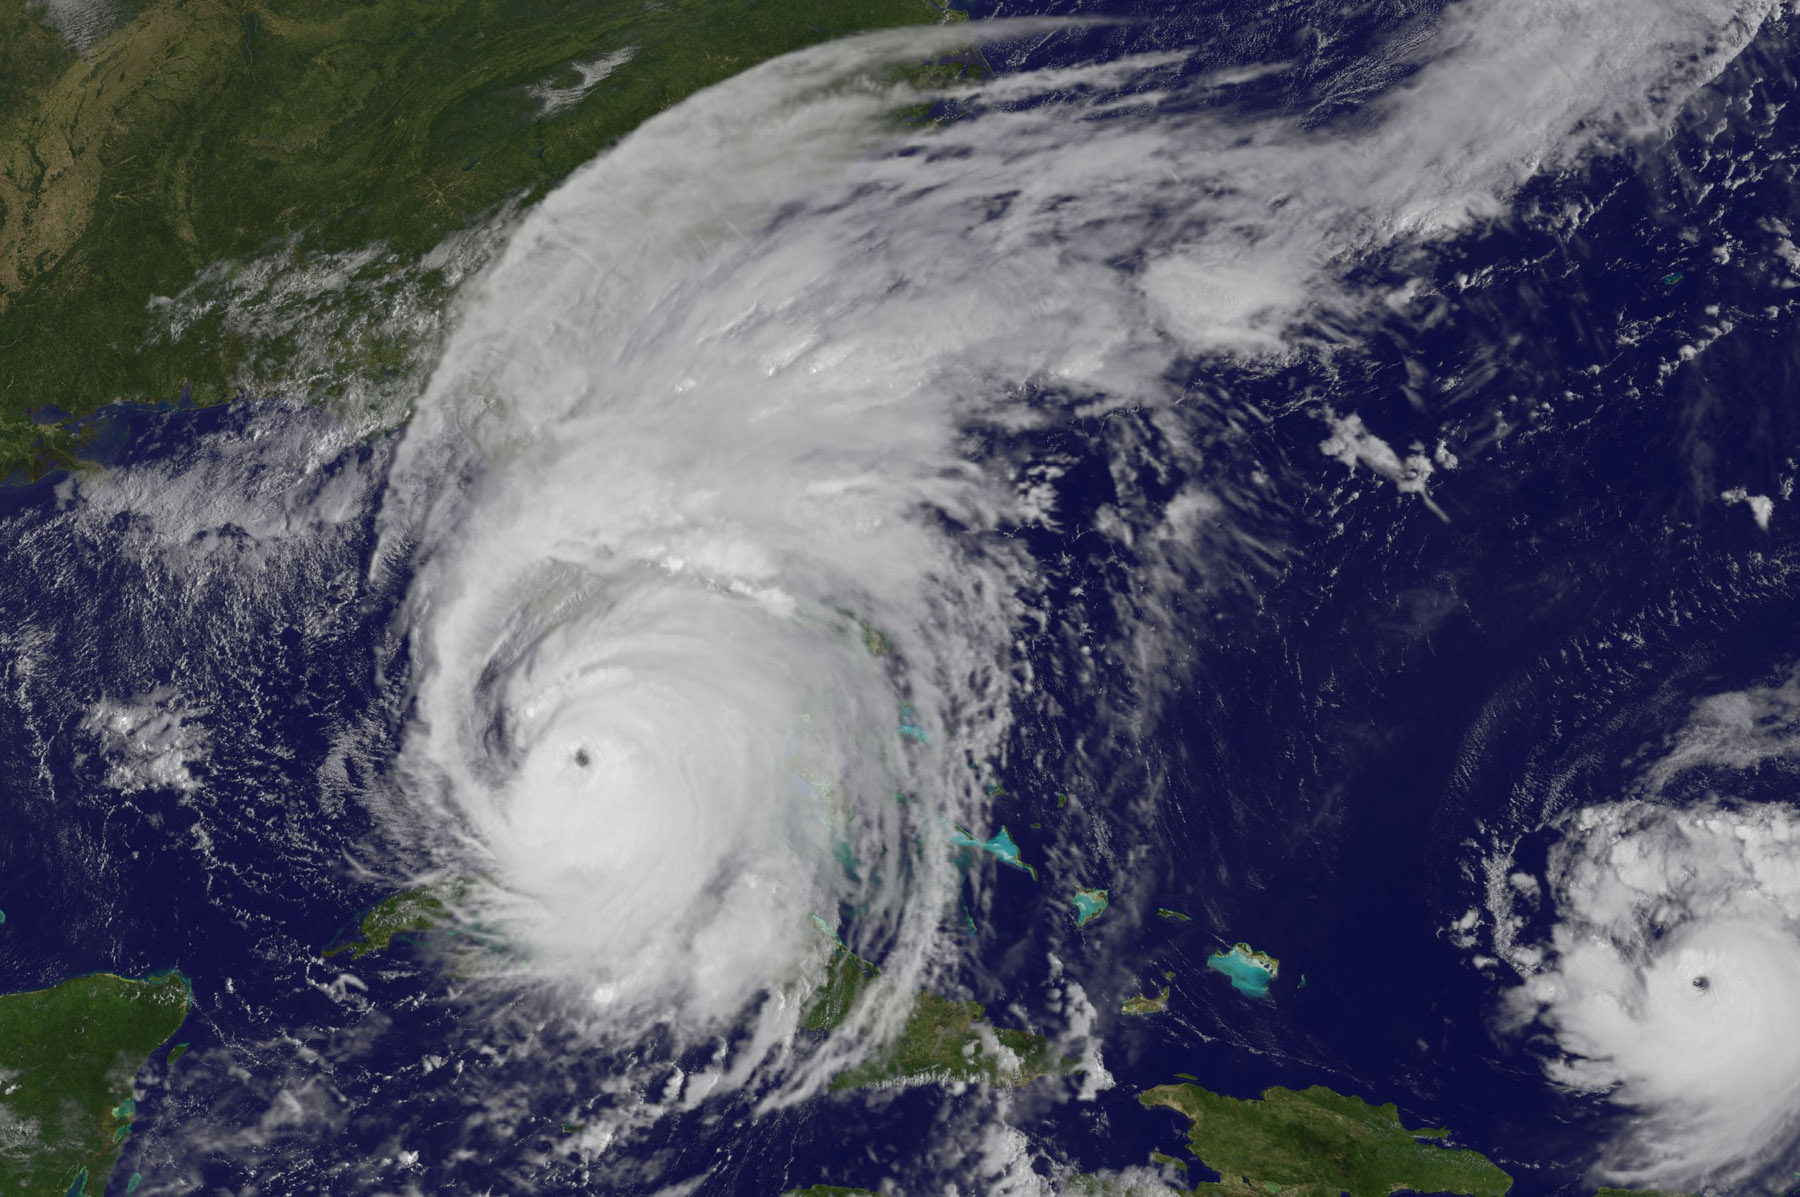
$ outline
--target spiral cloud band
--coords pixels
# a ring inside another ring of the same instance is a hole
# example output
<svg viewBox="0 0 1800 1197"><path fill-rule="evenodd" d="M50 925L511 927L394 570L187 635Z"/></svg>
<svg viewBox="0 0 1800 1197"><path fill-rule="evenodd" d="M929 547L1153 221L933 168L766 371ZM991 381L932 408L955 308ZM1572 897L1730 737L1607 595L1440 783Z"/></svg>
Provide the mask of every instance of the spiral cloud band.
<svg viewBox="0 0 1800 1197"><path fill-rule="evenodd" d="M1766 5L1699 2L1579 7L1594 39L1564 39L1535 6L1455 5L1409 86L1378 103L1364 129L1326 136L1231 108L1238 77L1190 76L1178 56L1154 55L991 78L959 94L959 119L902 135L894 113L923 99L888 68L980 37L966 26L837 42L760 67L669 110L576 175L532 212L468 303L397 466L390 532L426 556L410 604L419 621L417 718L409 747L409 825L440 828L435 873L478 878L477 921L516 946L519 972L563 984L623 1036L660 1024L685 1037L718 1033L758 1010L756 1045L776 1055L826 951L813 918L881 957L897 994L933 963L956 881L937 844L949 822L981 827L985 800L966 765L998 754L1019 674L1010 654L1029 568L996 529L1049 518L1013 459L967 449L972 426L1006 435L1129 402L1172 411L1184 361L1329 349L1296 333L1392 298L1358 295L1341 276L1359 252L1453 234L1506 199L1530 173L1658 121L1752 36ZM1725 967L1715 997L1752 987ZM1169 552L1197 554L1205 537L1182 537ZM1048 31L1001 25L985 36ZM1182 510L1214 511L1197 492Z"/></svg>
<svg viewBox="0 0 1800 1197"><path fill-rule="evenodd" d="M1793 1154L1800 1129L1800 815L1784 808L1673 808L1631 801L1584 809L1570 820L1549 864L1549 897L1557 914L1547 964L1512 995L1519 1016L1538 1016L1552 1028L1565 1055L1550 1066L1555 1079L1581 1090L1606 1092L1635 1113L1634 1129L1611 1152L1604 1166L1614 1183L1697 1190L1712 1183L1741 1187Z"/></svg>
<svg viewBox="0 0 1800 1197"><path fill-rule="evenodd" d="M992 754L1009 593L1002 553L959 548L941 523L990 524L976 473L957 462L942 393L924 386L929 361L897 358L892 343L822 322L807 288L828 286L823 263L733 255L727 233L767 219L774 200L798 182L790 159L777 169L746 133L784 128L819 170L869 146L894 90L842 82L859 58L766 67L763 87L713 93L664 118L665 130L619 148L542 205L488 281L434 383L433 404L410 442L411 469L428 472L481 455L469 499L421 517L437 552L415 589L429 617L414 754L420 789L458 830L443 868L482 876L477 917L522 948L526 970L574 986L622 1037L671 1020L686 1035L723 1030L759 1002L773 1043L802 1007L793 988L828 954L841 910L857 909L858 948L883 956L897 993L925 966L952 883L942 855L918 851L949 815L972 822L982 801L964 761ZM929 743L899 734L903 716Z"/></svg>

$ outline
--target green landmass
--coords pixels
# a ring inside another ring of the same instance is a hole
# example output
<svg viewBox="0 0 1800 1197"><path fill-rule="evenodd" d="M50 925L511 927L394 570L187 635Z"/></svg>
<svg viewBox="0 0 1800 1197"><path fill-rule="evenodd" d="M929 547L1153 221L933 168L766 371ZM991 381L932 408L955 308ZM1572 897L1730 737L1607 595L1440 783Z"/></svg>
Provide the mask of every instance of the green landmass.
<svg viewBox="0 0 1800 1197"><path fill-rule="evenodd" d="M1006 1086L1020 1085L1044 1076L1069 1071L1075 1061L1057 1056L1048 1040L1032 1033L991 1025L978 1001L956 1001L928 992L919 994L907 1021L898 1036L861 1063L835 1077L830 1088L840 1090L913 1082L966 1081ZM841 1025L880 970L840 945L827 966L826 976L801 1021L808 1031L827 1033Z"/></svg>
<svg viewBox="0 0 1800 1197"><path fill-rule="evenodd" d="M1144 1169L1132 1169L1122 1173L1076 1174L1066 1179L1061 1190L1076 1197L1164 1197L1184 1191L1172 1188L1158 1175Z"/></svg>
<svg viewBox="0 0 1800 1197"><path fill-rule="evenodd" d="M954 1001L929 992L920 994L908 1021L896 1039L859 1065L834 1078L831 1088L839 1090L918 1081L970 1081L1012 1087L1069 1070L1074 1062L1058 1056L1047 1039L1024 1031L993 1026L986 1020L984 1007L976 1001Z"/></svg>
<svg viewBox="0 0 1800 1197"><path fill-rule="evenodd" d="M0 996L0 1192L57 1197L86 1189L96 1193L104 1190L136 1111L132 1080L154 1050L174 1035L186 1017L190 1001L185 979L174 972L137 980L102 973L71 980L48 989Z"/></svg>
<svg viewBox="0 0 1800 1197"><path fill-rule="evenodd" d="M847 1018L856 1001L880 970L840 945L828 964L824 982L816 992L801 1024L807 1030L821 1033L833 1030Z"/></svg>
<svg viewBox="0 0 1800 1197"><path fill-rule="evenodd" d="M1169 986L1165 985L1155 997L1145 996L1135 996L1128 998L1122 1003L1121 1012L1128 1015L1148 1015L1162 1012L1166 1009L1171 991Z"/></svg>
<svg viewBox="0 0 1800 1197"><path fill-rule="evenodd" d="M421 887L400 892L377 904L364 914L359 923L357 938L338 943L323 950L326 958L348 951L355 960L369 953L386 949L398 933L429 931L450 916L450 904L460 895L460 887L452 882L441 885Z"/></svg>
<svg viewBox="0 0 1800 1197"><path fill-rule="evenodd" d="M1480 1153L1440 1145L1451 1133L1445 1128L1405 1129L1394 1104L1375 1106L1317 1085L1302 1091L1271 1087L1259 1100L1237 1100L1187 1084L1156 1087L1139 1096L1141 1104L1171 1108L1190 1120L1190 1153L1223 1178L1199 1188L1225 1195L1284 1193L1288 1197L1382 1197L1396 1190L1500 1197L1511 1187L1511 1177Z"/></svg>
<svg viewBox="0 0 1800 1197"><path fill-rule="evenodd" d="M1156 1164L1174 1168L1184 1172L1188 1169L1186 1162L1168 1154L1158 1151L1151 1151L1150 1156L1151 1161Z"/></svg>
<svg viewBox="0 0 1800 1197"><path fill-rule="evenodd" d="M511 202L530 203L607 145L682 98L766 59L840 34L961 17L931 0L659 0L268 0L251 8L218 0L119 0L122 23L84 51L65 43L32 0L0 0L0 469L64 459L76 446L67 422L37 425L27 415L50 404L75 416L119 400L221 402L246 389L283 391L380 416L394 380L423 368L447 292L471 265L446 248Z"/></svg>
<svg viewBox="0 0 1800 1197"><path fill-rule="evenodd" d="M890 655L892 651L892 642L888 634L877 628L867 620L858 617L857 621L861 631L865 647L870 656L878 658Z"/></svg>

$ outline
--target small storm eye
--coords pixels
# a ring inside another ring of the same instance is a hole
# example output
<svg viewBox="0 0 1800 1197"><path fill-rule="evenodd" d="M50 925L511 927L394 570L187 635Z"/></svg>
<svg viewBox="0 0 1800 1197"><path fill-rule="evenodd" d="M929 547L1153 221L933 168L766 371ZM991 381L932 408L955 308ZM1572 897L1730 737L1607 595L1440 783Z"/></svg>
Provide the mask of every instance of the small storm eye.
<svg viewBox="0 0 1800 1197"><path fill-rule="evenodd" d="M577 765L584 768L588 766L592 761L585 747L577 750L574 756L574 760Z"/></svg>
<svg viewBox="0 0 1800 1197"><path fill-rule="evenodd" d="M1692 986L1697 990L1705 990L1709 988L1710 984L1709 978L1704 975L1696 975L1691 982Z"/></svg>

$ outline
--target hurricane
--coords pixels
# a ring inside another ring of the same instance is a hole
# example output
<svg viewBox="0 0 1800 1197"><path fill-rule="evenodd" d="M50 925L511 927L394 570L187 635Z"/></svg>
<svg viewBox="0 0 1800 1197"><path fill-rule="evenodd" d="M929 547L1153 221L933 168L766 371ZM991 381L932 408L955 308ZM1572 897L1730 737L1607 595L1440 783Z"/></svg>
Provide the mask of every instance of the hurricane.
<svg viewBox="0 0 1800 1197"><path fill-rule="evenodd" d="M1601 1100L1618 1112L1618 1131L1594 1149L1592 1169L1596 1182L1633 1188L1706 1192L1780 1191L1800 1149L1800 1038L1794 1034L1800 964L1800 814L1782 796L1795 746L1792 674L1777 681L1695 698L1676 729L1638 754L1628 793L1567 808L1531 834L1549 843L1541 858L1516 841L1486 862L1494 950L1518 978L1500 1005L1499 1029L1514 1041L1539 1043L1544 1074L1566 1093Z"/></svg>
<svg viewBox="0 0 1800 1197"><path fill-rule="evenodd" d="M1605 1093L1632 1112L1632 1125L1603 1159L1604 1175L1615 1184L1695 1187L1744 1185L1792 1156L1800 1127L1800 1040L1793 1032L1796 984L1800 982L1800 873L1792 847L1800 828L1791 809L1722 804L1686 810L1629 801L1584 808L1565 824L1565 838L1550 855L1548 895L1556 920L1544 962L1511 997L1517 1017L1544 1019L1562 1051L1549 1065L1550 1076L1566 1087Z"/></svg>
<svg viewBox="0 0 1800 1197"><path fill-rule="evenodd" d="M1346 77L1327 112L1273 113L1247 100L1293 67L1222 71L1179 51L1131 51L1129 26L1001 21L838 41L759 66L661 113L568 180L519 222L504 253L468 293L391 479L384 536L421 562L409 590L417 679L393 838L413 843L419 877L461 886L470 938L496 945L476 973L547 993L603 1040L717 1044L714 1072L680 1100L747 1085L773 1103L807 1094L901 1023L911 996L955 958L957 878L944 849L955 828L990 833L978 764L999 758L1036 682L1017 637L1056 621L1017 529L1057 525L1057 464L1040 449L1045 433L1127 414L1159 433L1176 486L1153 528L1097 518L1091 533L1133 547L1144 564L1111 642L1097 646L1149 701L1186 679L1164 659L1179 603L1212 584L1257 588L1283 549L1233 524L1240 497L1284 482L1213 465L1195 432L1208 372L1330 361L1364 323L1398 312L1425 321L1436 301L1410 267L1496 214L1531 177L1650 138L1757 33L1768 3L1509 6L1469 2L1394 34L1372 75ZM1721 1092L1726 1069L1755 1061L1771 1092L1793 1074L1732 1031L1704 1032L1715 1007L1770 1024L1789 961L1758 955L1770 923L1737 908L1727 873L1685 897L1700 911L1668 948L1632 937L1603 914L1624 899L1584 878L1613 858L1583 846L1564 861L1572 927L1605 926L1619 939L1532 983L1582 993L1593 975L1643 965L1635 1013L1543 1000L1584 1059L1566 1078L1611 1079L1644 1104ZM1423 501L1453 455L1392 448L1323 394L1317 467L1333 458ZM881 962L882 983L822 1048L794 1032L836 951ZM970 68L1057 40L1104 50L1046 67ZM968 67L947 89L910 70L934 54ZM1116 469L1131 450L1125 435L1100 449ZM1127 712L1097 735L1127 735ZM1683 1044L1659 1064L1661 1034Z"/></svg>

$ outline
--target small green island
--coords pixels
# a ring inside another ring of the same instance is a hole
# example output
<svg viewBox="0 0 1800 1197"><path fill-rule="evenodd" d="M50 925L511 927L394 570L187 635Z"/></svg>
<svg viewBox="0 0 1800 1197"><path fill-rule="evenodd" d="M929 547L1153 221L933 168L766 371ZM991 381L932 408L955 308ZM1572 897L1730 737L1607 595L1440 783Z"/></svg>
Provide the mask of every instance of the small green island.
<svg viewBox="0 0 1800 1197"><path fill-rule="evenodd" d="M1229 951L1217 953L1208 958L1207 967L1226 976L1234 988L1246 996L1258 999L1268 998L1270 985L1279 975L1279 961L1268 954L1254 950L1248 943L1239 942Z"/></svg>
<svg viewBox="0 0 1800 1197"><path fill-rule="evenodd" d="M1169 985L1164 985L1155 997L1141 995L1128 998L1121 1005L1122 1014L1140 1016L1158 1013L1166 1010L1171 991Z"/></svg>
<svg viewBox="0 0 1800 1197"><path fill-rule="evenodd" d="M838 1075L830 1085L834 1091L902 1084L941 1082L969 1082L1014 1087L1042 1077L1070 1071L1076 1061L1058 1056L1046 1038L1028 1032L995 1026L986 1019L984 1007L976 1001L956 1001L928 992L920 993L900 1034L864 1061ZM827 975L802 1020L803 1029L820 1034L840 1026L880 969L841 946L828 965Z"/></svg>
<svg viewBox="0 0 1800 1197"><path fill-rule="evenodd" d="M103 1191L137 1112L132 1081L156 1049L173 1037L185 1019L191 1003L186 979L173 971L135 980L103 972L73 979L47 989L0 996L0 1192L57 1196Z"/></svg>
<svg viewBox="0 0 1800 1197"><path fill-rule="evenodd" d="M1221 1180L1198 1188L1224 1195L1283 1194L1292 1197L1384 1197L1395 1190L1500 1197L1511 1188L1511 1177L1480 1153L1441 1145L1452 1133L1446 1128L1405 1128L1393 1103L1375 1106L1317 1085L1300 1091L1277 1087L1265 1091L1260 1100L1241 1100L1215 1094L1194 1084L1158 1086L1139 1096L1143 1106L1170 1108L1189 1120L1189 1150L1195 1158L1221 1175Z"/></svg>

